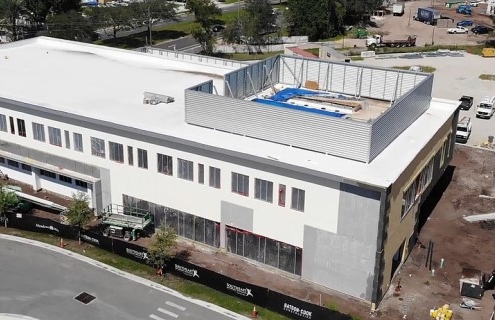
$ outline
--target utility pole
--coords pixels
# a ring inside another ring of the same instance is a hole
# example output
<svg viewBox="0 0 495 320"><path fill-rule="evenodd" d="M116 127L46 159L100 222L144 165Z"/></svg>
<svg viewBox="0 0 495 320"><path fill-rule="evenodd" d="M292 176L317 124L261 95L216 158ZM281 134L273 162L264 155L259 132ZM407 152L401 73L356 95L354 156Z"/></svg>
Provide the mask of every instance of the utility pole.
<svg viewBox="0 0 495 320"><path fill-rule="evenodd" d="M408 26L410 26L411 16L412 12L412 8L410 8L409 13Z"/></svg>
<svg viewBox="0 0 495 320"><path fill-rule="evenodd" d="M152 24L151 11L149 6L148 9L148 16L149 20L148 18L149 35L150 43L150 48L152 45Z"/></svg>

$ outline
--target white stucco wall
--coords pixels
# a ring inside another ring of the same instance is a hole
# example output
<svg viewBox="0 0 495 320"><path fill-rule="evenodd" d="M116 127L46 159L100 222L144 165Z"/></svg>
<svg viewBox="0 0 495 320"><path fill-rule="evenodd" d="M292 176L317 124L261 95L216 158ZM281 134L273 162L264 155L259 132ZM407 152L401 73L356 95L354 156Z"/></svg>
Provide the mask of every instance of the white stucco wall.
<svg viewBox="0 0 495 320"><path fill-rule="evenodd" d="M110 170L112 203L122 204L122 193L219 222L221 200L254 209L253 232L261 235L297 246L303 247L304 224L335 233L337 229L339 200L339 190L264 171L261 165L257 168L249 168L226 162L147 143L96 131L86 128L39 118L31 115L21 114L0 108L0 114L7 115L8 132L0 131L0 139L52 154L108 169ZM273 182L273 203L268 203L254 198L255 177ZM231 192L231 171L250 176L248 197ZM75 191L74 186L69 186L61 181L42 177L40 183L44 189L69 196ZM178 168L177 157L194 162L194 181L189 181L178 178L177 174ZM168 176L157 172L157 153L173 156L173 176ZM305 211L301 212L291 209L291 187L305 190ZM109 141L123 144L124 154L124 163L119 163L109 160ZM91 144L90 140L92 136L105 140L106 159L91 155ZM10 133L9 116L25 120L27 137L19 137L16 124L16 135ZM221 190L209 186L209 166L221 168ZM62 147L49 145L48 126L61 129ZM33 139L32 121L45 125L46 143L40 142ZM148 150L148 170L138 168L138 159L137 148ZM82 134L84 150L82 153L74 150L73 131ZM286 185L285 207L278 206L278 184ZM31 184L34 178L27 174L14 174L8 171L10 177ZM204 164L204 185L198 184L198 163ZM132 146L134 153L134 166L128 164L127 146ZM65 143L64 130L70 131L71 148L67 149Z"/></svg>

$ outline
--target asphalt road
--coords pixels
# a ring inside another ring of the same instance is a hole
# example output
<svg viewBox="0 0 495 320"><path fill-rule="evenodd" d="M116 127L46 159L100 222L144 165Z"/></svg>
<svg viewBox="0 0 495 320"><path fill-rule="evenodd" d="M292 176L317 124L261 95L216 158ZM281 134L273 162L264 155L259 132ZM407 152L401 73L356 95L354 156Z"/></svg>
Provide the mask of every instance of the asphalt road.
<svg viewBox="0 0 495 320"><path fill-rule="evenodd" d="M160 43L152 47L170 50L186 51L192 53L196 53L200 51L201 49L199 43L191 36L187 36L181 38Z"/></svg>
<svg viewBox="0 0 495 320"><path fill-rule="evenodd" d="M212 310L182 297L164 292L143 284L139 283L60 253L26 244L3 239L0 240L0 313L20 314L42 320L62 320L113 319L126 320L147 319L162 320L183 319L194 320L215 319L219 320L241 318L229 313L230 317ZM78 295L86 291L97 298L86 305L74 299Z"/></svg>

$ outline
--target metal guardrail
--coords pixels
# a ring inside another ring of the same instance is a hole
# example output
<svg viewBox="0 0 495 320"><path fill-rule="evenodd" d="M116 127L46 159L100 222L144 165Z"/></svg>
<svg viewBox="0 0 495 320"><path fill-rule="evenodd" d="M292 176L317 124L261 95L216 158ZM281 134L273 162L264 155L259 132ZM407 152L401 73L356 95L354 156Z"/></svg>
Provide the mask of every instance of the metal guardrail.
<svg viewBox="0 0 495 320"><path fill-rule="evenodd" d="M180 51L175 51L156 48L142 47L136 50L142 52L155 55L182 60L207 64L218 66L230 67L235 68L241 68L250 64L246 63L237 61L213 57L196 54L188 53Z"/></svg>

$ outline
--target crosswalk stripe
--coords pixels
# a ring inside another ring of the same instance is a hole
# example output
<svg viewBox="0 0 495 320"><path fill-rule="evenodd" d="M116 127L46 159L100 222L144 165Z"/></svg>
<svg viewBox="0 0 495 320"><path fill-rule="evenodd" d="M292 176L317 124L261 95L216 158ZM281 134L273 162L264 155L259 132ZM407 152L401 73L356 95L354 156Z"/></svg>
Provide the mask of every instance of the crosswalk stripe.
<svg viewBox="0 0 495 320"><path fill-rule="evenodd" d="M166 301L166 304L179 310L184 311L187 309L184 307L169 301Z"/></svg>
<svg viewBox="0 0 495 320"><path fill-rule="evenodd" d="M152 314L148 317L153 319L156 320L166 320L153 314Z"/></svg>
<svg viewBox="0 0 495 320"><path fill-rule="evenodd" d="M158 308L157 310L162 313L166 314L174 318L178 318L178 315L167 310L162 308Z"/></svg>

